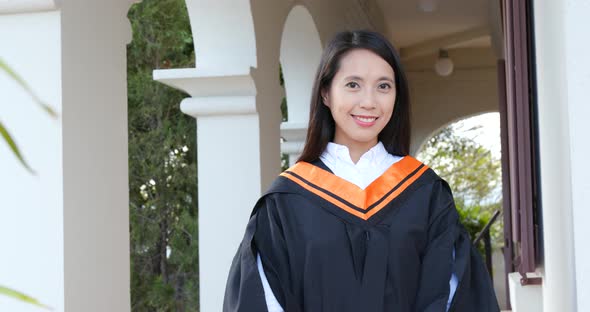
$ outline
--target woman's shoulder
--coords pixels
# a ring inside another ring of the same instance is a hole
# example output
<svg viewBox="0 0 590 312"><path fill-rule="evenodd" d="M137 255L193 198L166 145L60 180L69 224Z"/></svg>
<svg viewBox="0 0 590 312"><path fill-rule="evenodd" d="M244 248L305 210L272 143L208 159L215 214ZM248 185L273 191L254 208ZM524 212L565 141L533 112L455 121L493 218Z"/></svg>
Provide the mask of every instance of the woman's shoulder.
<svg viewBox="0 0 590 312"><path fill-rule="evenodd" d="M410 155L402 155L388 154L388 158L391 163L390 167L385 172L385 173L396 177L403 182L409 183L405 181L416 182L421 182L418 184L429 184L446 183L443 178L440 177L437 172L426 163Z"/></svg>
<svg viewBox="0 0 590 312"><path fill-rule="evenodd" d="M442 177L432 168L425 163L414 157L409 155L396 157L402 157L402 159L398 161L402 178L401 181L405 183L410 183L414 185L411 189L415 190L413 196L420 196L424 198L429 198L431 204L446 204L453 200L452 190L448 182Z"/></svg>

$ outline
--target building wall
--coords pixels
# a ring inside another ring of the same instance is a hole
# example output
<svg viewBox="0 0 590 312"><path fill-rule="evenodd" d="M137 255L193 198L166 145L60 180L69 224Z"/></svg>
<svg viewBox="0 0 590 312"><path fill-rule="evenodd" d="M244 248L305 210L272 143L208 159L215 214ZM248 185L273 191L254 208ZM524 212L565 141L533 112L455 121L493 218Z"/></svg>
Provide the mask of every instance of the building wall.
<svg viewBox="0 0 590 312"><path fill-rule="evenodd" d="M0 261L0 283L26 292L59 311L129 311L129 273L127 199L125 76L124 42L129 39L129 26L124 18L129 3L107 2L87 1L61 1L63 11L6 15L0 16L0 49L3 59L14 67L36 91L60 113L62 119L53 121L34 105L18 86L0 74L3 104L0 108L2 121L12 132L38 176L31 176L19 165L4 144L0 144L0 190L0 242L6 255ZM585 134L590 132L586 91L590 83L588 54L589 44L584 40L590 3L582 0L539 0L534 2L539 102L541 177L545 263L538 271L543 274L543 303L545 311L590 311L590 298L581 294L590 293L590 249L585 239L590 236L589 213L585 206L590 197L587 177L590 173L584 161L590 152ZM258 58L277 63L281 28L290 6L301 2L311 11L323 43L339 29L371 27L383 31L382 24L373 12L371 2L345 1L283 1L278 19L262 19L263 14L254 16L257 29L278 28L270 47L257 46L258 51L272 51L267 54L257 54ZM417 90L415 116L425 117L440 114L450 121L455 117L444 115L447 107L440 105L440 97L420 99L424 92ZM253 74L258 86L278 72L278 65L260 65ZM280 91L265 91L261 87L258 99L262 109L280 99ZM5 298L0 298L0 305L7 310L24 311L36 309ZM266 139L265 133L275 132L270 138L277 137L279 121L260 125L260 137ZM261 159L272 158L279 150L277 142L261 149ZM480 87L492 84L490 69L473 69L480 72ZM470 86L473 76L458 71L454 79L462 78L462 86ZM466 100L447 99L448 104L473 103L482 97L471 96ZM495 88L489 88L486 105L472 111L488 111ZM435 79L423 73L410 73L412 80ZM262 185L268 184L278 167L264 174ZM233 237L241 237L243 227L227 233ZM418 127L416 133L424 137L430 130ZM426 109L428 103L437 103L440 110ZM276 106L268 117L279 118ZM415 117L415 125L428 122ZM446 90L457 88L447 84ZM443 118L436 123L444 126ZM412 142L420 142L419 135ZM256 35L264 38L265 32Z"/></svg>

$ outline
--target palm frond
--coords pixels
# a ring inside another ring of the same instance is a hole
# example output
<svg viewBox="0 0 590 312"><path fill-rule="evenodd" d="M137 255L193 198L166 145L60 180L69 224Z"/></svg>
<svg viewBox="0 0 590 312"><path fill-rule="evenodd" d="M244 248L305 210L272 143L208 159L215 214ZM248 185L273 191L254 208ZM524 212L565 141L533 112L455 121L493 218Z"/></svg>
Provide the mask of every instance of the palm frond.
<svg viewBox="0 0 590 312"><path fill-rule="evenodd" d="M8 74L15 81L32 97L35 103L36 103L52 117L57 119L58 114L48 105L43 101L40 98L20 76L7 64L0 58L0 70L2 70Z"/></svg>
<svg viewBox="0 0 590 312"><path fill-rule="evenodd" d="M14 154L21 163L30 173L34 175L36 174L34 170L30 167L24 158L18 147L10 134L1 121L0 122L0 135L8 145Z"/></svg>
<svg viewBox="0 0 590 312"><path fill-rule="evenodd" d="M50 307L41 303L37 300L25 294L9 288L0 285L0 295L4 295L18 300L27 303L43 308L48 310L52 310Z"/></svg>

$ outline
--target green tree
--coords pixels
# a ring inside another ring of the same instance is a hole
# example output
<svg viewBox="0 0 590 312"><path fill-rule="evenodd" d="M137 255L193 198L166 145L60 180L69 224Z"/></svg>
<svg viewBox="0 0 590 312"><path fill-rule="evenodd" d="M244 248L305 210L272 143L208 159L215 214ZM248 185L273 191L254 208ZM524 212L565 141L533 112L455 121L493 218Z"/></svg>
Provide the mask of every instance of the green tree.
<svg viewBox="0 0 590 312"><path fill-rule="evenodd" d="M180 101L187 96L183 93L153 81L152 69L176 67L181 68L194 67L194 49L187 9L183 0L145 0L132 7L128 14L133 30L133 41L128 47L129 172L131 251L131 298L133 311L198 311L198 213L197 206L196 143L196 125L194 119L183 114L179 108Z"/></svg>
<svg viewBox="0 0 590 312"><path fill-rule="evenodd" d="M428 140L419 153L417 157L429 166L450 184L453 194L455 203L460 215L461 220L473 238L480 232L496 210L501 210L501 160L492 155L491 151L480 144L469 135L462 135L458 133L477 131L479 127L466 130L462 129L463 125L460 121L445 128ZM502 245L502 221L498 218L490 230L493 242L496 247Z"/></svg>

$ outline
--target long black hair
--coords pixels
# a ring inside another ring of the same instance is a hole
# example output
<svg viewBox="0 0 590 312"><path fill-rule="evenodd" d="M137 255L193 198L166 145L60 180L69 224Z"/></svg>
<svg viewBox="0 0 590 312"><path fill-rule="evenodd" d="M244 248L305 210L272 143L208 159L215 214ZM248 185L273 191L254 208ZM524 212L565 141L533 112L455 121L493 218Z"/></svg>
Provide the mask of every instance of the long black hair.
<svg viewBox="0 0 590 312"><path fill-rule="evenodd" d="M329 142L333 140L335 131L335 123L329 108L322 102L322 92L328 90L336 73L339 69L341 58L348 52L355 49L366 49L378 55L390 65L394 72L396 95L393 114L390 120L379 134L377 139L383 143L385 148L390 154L404 156L409 154L410 134L410 118L409 95L407 80L400 61L400 57L390 42L383 36L376 32L363 30L341 32L335 35L324 50L316 75L311 96L309 125L304 149L298 161L312 162L319 158Z"/></svg>

